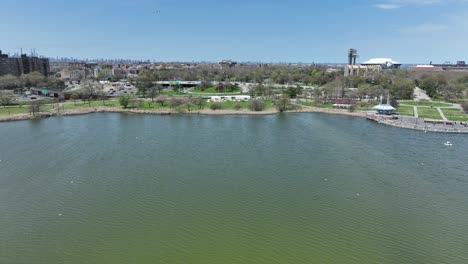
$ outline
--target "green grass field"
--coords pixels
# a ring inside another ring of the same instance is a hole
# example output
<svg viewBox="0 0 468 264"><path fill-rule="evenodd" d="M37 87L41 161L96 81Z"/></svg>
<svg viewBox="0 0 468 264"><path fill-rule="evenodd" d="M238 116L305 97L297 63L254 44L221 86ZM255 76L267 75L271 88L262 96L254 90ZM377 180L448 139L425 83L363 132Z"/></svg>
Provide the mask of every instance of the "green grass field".
<svg viewBox="0 0 468 264"><path fill-rule="evenodd" d="M65 110L80 109L105 106L106 107L115 107L120 106L117 100L109 100L104 102L100 101L91 101L91 107L88 103L88 102L79 101L73 102L68 102L63 104L65 109Z"/></svg>
<svg viewBox="0 0 468 264"><path fill-rule="evenodd" d="M25 114L29 113L29 106L27 105L23 105L25 106L10 107L4 108L0 108L0 116L9 115L21 114ZM40 107L41 112L45 112L50 110L54 107L51 105L45 105Z"/></svg>
<svg viewBox="0 0 468 264"><path fill-rule="evenodd" d="M99 101L91 101L91 103L85 102L80 100L75 102L69 101L62 104L65 110L85 109L97 107L116 107L120 108L122 107L117 100ZM152 102L149 100L145 100L142 106L134 109L155 110L175 110L170 107L168 103L162 104L156 102ZM20 107L16 107L0 108L0 116L5 115L25 114L30 112L28 106L24 106ZM222 103L222 109L230 110L234 110L237 103L240 103L242 107L238 110L248 109L249 102L239 102L227 101ZM57 103L46 105L41 106L41 112L45 112L50 111L58 107ZM265 110L273 109L274 107L271 101L267 100L265 103ZM211 102L205 102L203 109L210 109ZM189 110L186 105L183 105L176 108L185 111ZM191 111L199 110L199 106L192 106Z"/></svg>
<svg viewBox="0 0 468 264"><path fill-rule="evenodd" d="M0 108L0 116L5 115L22 114L28 113L28 106L25 106L21 107L16 107Z"/></svg>
<svg viewBox="0 0 468 264"><path fill-rule="evenodd" d="M424 102L406 101L400 101L400 104L406 105L417 106L422 106L431 107L429 106L438 107L450 107L453 105L449 103L439 102Z"/></svg>
<svg viewBox="0 0 468 264"><path fill-rule="evenodd" d="M442 118L439 113L437 109L433 108L418 108L418 111L419 117L424 118L440 120L442 120Z"/></svg>
<svg viewBox="0 0 468 264"><path fill-rule="evenodd" d="M451 121L468 121L468 115L463 112L459 109L454 108L452 109L442 109L443 112L447 119Z"/></svg>
<svg viewBox="0 0 468 264"><path fill-rule="evenodd" d="M241 93L240 89L232 91L226 90L224 92L220 92L216 91L217 85L210 87L203 90L203 91L199 89L198 88L193 90L193 93L208 94L223 95L235 94L239 94Z"/></svg>
<svg viewBox="0 0 468 264"><path fill-rule="evenodd" d="M414 108L411 106L399 106L397 112L399 114L405 116L414 116Z"/></svg>

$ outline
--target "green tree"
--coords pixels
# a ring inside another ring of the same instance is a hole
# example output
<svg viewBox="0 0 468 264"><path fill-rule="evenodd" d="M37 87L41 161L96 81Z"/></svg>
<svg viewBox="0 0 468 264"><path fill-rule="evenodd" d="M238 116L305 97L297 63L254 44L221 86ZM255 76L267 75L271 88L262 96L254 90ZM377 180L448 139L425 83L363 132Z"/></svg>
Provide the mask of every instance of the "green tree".
<svg viewBox="0 0 468 264"><path fill-rule="evenodd" d="M258 84L262 84L264 80L264 74L260 71L255 71L254 74L254 81Z"/></svg>
<svg viewBox="0 0 468 264"><path fill-rule="evenodd" d="M411 99L413 98L414 88L415 88L414 84L411 80L403 79L398 79L391 84L390 88L390 92L393 96L397 96L400 99Z"/></svg>
<svg viewBox="0 0 468 264"><path fill-rule="evenodd" d="M21 76L22 83L27 87L37 87L41 85L42 84L46 83L46 80L44 76L39 72L35 71Z"/></svg>
<svg viewBox="0 0 468 264"><path fill-rule="evenodd" d="M291 106L291 101L289 96L287 95L283 95L275 101L275 106L278 111L283 112L288 110Z"/></svg>
<svg viewBox="0 0 468 264"><path fill-rule="evenodd" d="M9 75L0 76L0 90L7 89L14 89L20 87L22 84L19 78L13 75L7 74Z"/></svg>
<svg viewBox="0 0 468 264"><path fill-rule="evenodd" d="M303 88L301 86L297 86L295 87L291 86L287 88L286 93L287 94L288 94L290 98L296 98L297 96L302 94L303 92Z"/></svg>
<svg viewBox="0 0 468 264"><path fill-rule="evenodd" d="M448 83L444 75L438 74L440 75L426 75L422 76L422 78L420 82L420 88L426 91L427 94L431 97L433 97L437 95L440 91L445 89L445 87Z"/></svg>
<svg viewBox="0 0 468 264"><path fill-rule="evenodd" d="M12 104L17 101L17 99L15 95L10 91L6 91L0 90L0 105L4 107L8 106Z"/></svg>
<svg viewBox="0 0 468 264"><path fill-rule="evenodd" d="M58 78L57 78L53 76L50 76L45 79L46 85L48 88L52 88L57 90L63 90L65 87L65 85L63 81Z"/></svg>
<svg viewBox="0 0 468 264"><path fill-rule="evenodd" d="M121 95L119 98L119 103L123 108L127 108L130 102L130 95Z"/></svg>
<svg viewBox="0 0 468 264"><path fill-rule="evenodd" d="M218 102L212 102L210 105L210 109L213 110L223 109L222 108L222 104Z"/></svg>
<svg viewBox="0 0 468 264"><path fill-rule="evenodd" d="M195 106L196 106L201 110L202 108L203 110L206 103L206 100L201 97L198 97L194 98L193 102Z"/></svg>
<svg viewBox="0 0 468 264"><path fill-rule="evenodd" d="M265 101L262 99L253 99L249 101L249 106L248 106L251 111L263 111L265 109L266 105Z"/></svg>

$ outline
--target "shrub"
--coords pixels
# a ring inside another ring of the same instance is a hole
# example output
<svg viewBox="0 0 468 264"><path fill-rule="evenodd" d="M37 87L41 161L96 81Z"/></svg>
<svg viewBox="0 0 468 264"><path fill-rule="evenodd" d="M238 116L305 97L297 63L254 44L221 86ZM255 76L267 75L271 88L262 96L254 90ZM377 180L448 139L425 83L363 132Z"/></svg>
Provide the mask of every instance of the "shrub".
<svg viewBox="0 0 468 264"><path fill-rule="evenodd" d="M224 86L221 84L219 84L216 88L215 90L218 92L223 92L224 90Z"/></svg>
<svg viewBox="0 0 468 264"><path fill-rule="evenodd" d="M249 109L252 111L263 111L265 109L266 105L264 100L262 99L254 99L249 102Z"/></svg>
<svg viewBox="0 0 468 264"><path fill-rule="evenodd" d="M361 101L359 104L360 107L363 108L368 108L369 107L369 103L365 101Z"/></svg>
<svg viewBox="0 0 468 264"><path fill-rule="evenodd" d="M127 108L127 107L129 104L130 100L130 96L128 95L123 95L119 97L119 103L123 108Z"/></svg>
<svg viewBox="0 0 468 264"><path fill-rule="evenodd" d="M184 99L175 97L172 97L170 100L170 106L175 108L183 104L184 104Z"/></svg>
<svg viewBox="0 0 468 264"><path fill-rule="evenodd" d="M234 105L234 109L238 111L241 109L242 109L242 103L238 102Z"/></svg>
<svg viewBox="0 0 468 264"><path fill-rule="evenodd" d="M160 103L161 106L164 106L164 104L167 100L168 99L164 96L158 96L154 101L158 103Z"/></svg>
<svg viewBox="0 0 468 264"><path fill-rule="evenodd" d="M275 105L278 111L282 112L287 111L287 110L292 109L291 101L287 95L283 95L275 101Z"/></svg>
<svg viewBox="0 0 468 264"><path fill-rule="evenodd" d="M131 96L129 100L129 106L132 108L143 108L144 104L144 100L139 98L137 98L133 96Z"/></svg>
<svg viewBox="0 0 468 264"><path fill-rule="evenodd" d="M215 110L222 109L222 104L218 102L213 102L212 104L211 102L210 108L211 110Z"/></svg>

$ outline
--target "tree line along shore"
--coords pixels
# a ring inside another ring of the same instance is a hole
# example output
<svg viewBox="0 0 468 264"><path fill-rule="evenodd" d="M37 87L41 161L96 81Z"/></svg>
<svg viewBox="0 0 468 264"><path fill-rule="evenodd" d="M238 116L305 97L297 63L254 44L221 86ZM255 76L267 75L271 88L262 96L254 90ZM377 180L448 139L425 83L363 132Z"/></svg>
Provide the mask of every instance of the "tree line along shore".
<svg viewBox="0 0 468 264"><path fill-rule="evenodd" d="M61 112L101 108L120 108L126 111L135 111L184 113L196 111L207 113L212 112L219 113L232 111L245 113L252 112L317 111L321 109L331 112L334 104L348 104L347 112L366 112L380 102L386 103L386 97L391 98L389 103L395 106L401 115L414 116L416 107L420 117L438 120L443 118L437 111L438 101L444 101L456 107L442 107L443 115L455 121L468 121L468 103L467 99L468 87L468 73L460 72L421 73L404 70L390 70L365 76L344 77L342 71L336 70L331 71L325 67L313 65L307 66L275 65L260 67L248 67L220 68L202 65L187 69L143 69L138 76L126 81L135 87L135 93L109 97L109 92L105 91L99 79L93 78L81 80L80 90L68 90L65 82L53 76L45 77L35 72L18 77L5 75L0 77L0 117L29 114L33 117ZM67 100L53 99L30 101L18 101L19 93L35 87L64 91ZM249 94L252 99L248 102L208 102L207 95ZM177 84L165 87L157 83L163 80L201 80L198 85L187 92L185 88ZM434 101L422 102L412 102L415 87L420 87ZM250 85L241 88L242 82ZM338 113L346 112L338 109Z"/></svg>

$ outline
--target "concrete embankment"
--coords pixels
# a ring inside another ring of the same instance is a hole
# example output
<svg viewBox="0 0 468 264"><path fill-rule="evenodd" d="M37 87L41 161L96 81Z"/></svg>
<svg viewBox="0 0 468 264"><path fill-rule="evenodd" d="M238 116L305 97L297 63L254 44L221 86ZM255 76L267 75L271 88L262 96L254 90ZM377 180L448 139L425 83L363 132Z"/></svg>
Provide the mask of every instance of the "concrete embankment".
<svg viewBox="0 0 468 264"><path fill-rule="evenodd" d="M420 131L438 133L447 133L464 134L468 134L468 127L463 126L459 124L455 125L451 125L433 124L435 125L427 124L422 125L415 122L405 122L400 119L379 119L368 117L368 119L379 123L380 124L406 129L418 130Z"/></svg>
<svg viewBox="0 0 468 264"><path fill-rule="evenodd" d="M150 110L128 109L104 107L99 107L95 108L69 110L58 112L48 112L40 113L35 116L28 114L20 114L4 116L0 116L0 122L16 121L37 119L42 118L56 116L69 116L103 112L108 113L150 114L161 115L176 115L181 114L204 115L215 115L219 116L224 115L267 115L278 114L279 111L272 109L258 112L247 110L215 110L207 109L190 111L190 112L185 111L165 110ZM431 132L444 133L468 133L468 128L462 127L453 127L447 126L443 127L426 125L424 126L401 122L401 120L378 120L370 119L381 124L402 128L409 129ZM348 110L319 108L313 107L309 107L292 111L288 111L288 113L321 113L337 115L341 115L364 118L367 117L367 113L358 111L354 112L349 112Z"/></svg>
<svg viewBox="0 0 468 264"><path fill-rule="evenodd" d="M27 120L56 116L67 116L80 115L103 112L114 113L152 114L161 115L184 114L216 115L267 115L278 114L279 111L272 109L257 112L248 110L214 110L208 109L188 111L162 110L149 110L129 109L102 107L95 107L97 108L92 108L69 110L57 112L48 112L40 113L35 116L28 114L21 114L4 116L0 116L0 122ZM316 112L339 115L343 115L359 117L365 117L366 113L362 112L349 112L345 110L333 109L314 108L310 107L310 108L303 109L289 112L300 112L304 113L311 112Z"/></svg>

